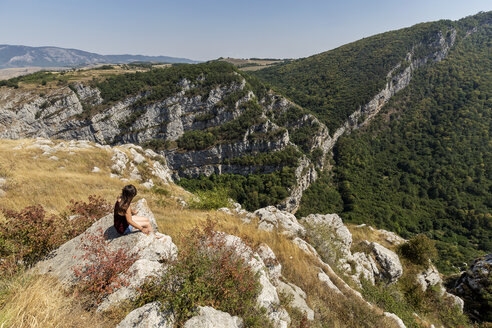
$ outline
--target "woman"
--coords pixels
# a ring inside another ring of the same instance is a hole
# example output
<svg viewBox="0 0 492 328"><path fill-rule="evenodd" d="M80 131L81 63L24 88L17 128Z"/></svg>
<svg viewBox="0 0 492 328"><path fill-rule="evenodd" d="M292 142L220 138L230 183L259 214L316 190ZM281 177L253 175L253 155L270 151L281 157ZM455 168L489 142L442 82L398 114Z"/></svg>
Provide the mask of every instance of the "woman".
<svg viewBox="0 0 492 328"><path fill-rule="evenodd" d="M137 191L134 185L126 185L122 190L122 194L118 198L115 204L114 211L114 226L117 231L120 235L125 235L135 231L139 230L148 235L148 234L153 232L153 229L149 219L145 217L136 216L136 212L132 209L130 204L133 199L136 195Z"/></svg>

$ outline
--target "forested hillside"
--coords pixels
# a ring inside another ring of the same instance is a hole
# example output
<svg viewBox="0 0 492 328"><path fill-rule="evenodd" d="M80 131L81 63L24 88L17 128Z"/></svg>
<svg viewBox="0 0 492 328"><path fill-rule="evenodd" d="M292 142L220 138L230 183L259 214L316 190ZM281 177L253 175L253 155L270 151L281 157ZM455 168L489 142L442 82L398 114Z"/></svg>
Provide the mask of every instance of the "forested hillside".
<svg viewBox="0 0 492 328"><path fill-rule="evenodd" d="M334 151L335 168L331 174L327 173L304 194L299 215L343 209L343 218L351 222L372 224L397 232L406 237L422 232L439 241L437 245L440 251L439 267L452 271L481 252L492 250L492 140L490 134L492 122L492 29L490 25L491 13L485 13L455 23L458 33L456 43L446 59L417 71L410 85L387 104L370 126L340 139Z"/></svg>

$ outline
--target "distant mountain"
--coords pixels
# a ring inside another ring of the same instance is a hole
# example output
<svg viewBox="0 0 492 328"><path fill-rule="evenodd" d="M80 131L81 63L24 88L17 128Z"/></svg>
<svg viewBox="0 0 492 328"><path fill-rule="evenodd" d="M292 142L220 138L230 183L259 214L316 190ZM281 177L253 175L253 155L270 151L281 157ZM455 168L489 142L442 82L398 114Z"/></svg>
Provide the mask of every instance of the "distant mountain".
<svg viewBox="0 0 492 328"><path fill-rule="evenodd" d="M93 64L116 63L127 63L137 61L175 63L197 63L197 61L184 58L180 58L164 56L154 56L132 55L125 54L123 55L102 55L75 49L70 49L55 47L33 47L17 45L0 45L0 68L28 67L32 66L47 67L64 67L81 66Z"/></svg>

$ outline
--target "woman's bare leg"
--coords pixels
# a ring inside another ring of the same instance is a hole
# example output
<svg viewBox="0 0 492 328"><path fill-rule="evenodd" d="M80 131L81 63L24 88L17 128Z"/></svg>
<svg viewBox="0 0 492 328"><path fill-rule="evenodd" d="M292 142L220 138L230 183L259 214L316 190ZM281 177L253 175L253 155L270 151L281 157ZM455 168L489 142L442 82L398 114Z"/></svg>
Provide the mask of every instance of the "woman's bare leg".
<svg viewBox="0 0 492 328"><path fill-rule="evenodd" d="M153 232L153 229L149 219L145 217L137 216L132 216L132 220L143 228L148 230L149 232Z"/></svg>

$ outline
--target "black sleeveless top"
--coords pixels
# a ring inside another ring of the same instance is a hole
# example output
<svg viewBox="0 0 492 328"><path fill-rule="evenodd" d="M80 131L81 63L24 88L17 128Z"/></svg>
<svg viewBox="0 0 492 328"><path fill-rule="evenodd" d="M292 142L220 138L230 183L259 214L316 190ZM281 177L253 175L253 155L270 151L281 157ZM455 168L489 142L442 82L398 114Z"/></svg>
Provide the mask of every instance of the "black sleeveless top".
<svg viewBox="0 0 492 328"><path fill-rule="evenodd" d="M114 226L118 233L123 234L126 229L127 229L129 225L126 219L126 216L122 215L119 214L120 210L120 209L119 205L117 200L114 207Z"/></svg>

